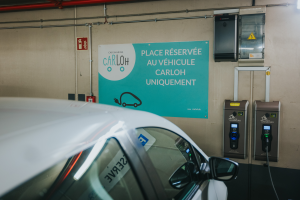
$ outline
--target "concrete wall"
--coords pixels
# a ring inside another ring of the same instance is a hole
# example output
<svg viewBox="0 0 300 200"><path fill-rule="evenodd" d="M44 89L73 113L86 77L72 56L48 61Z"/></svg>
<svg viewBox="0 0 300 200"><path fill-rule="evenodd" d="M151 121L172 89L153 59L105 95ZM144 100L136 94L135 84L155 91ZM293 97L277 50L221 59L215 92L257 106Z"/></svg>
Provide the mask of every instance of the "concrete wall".
<svg viewBox="0 0 300 200"><path fill-rule="evenodd" d="M68 27L62 28L0 30L0 96L41 97L67 99L68 93L76 93L89 95L89 62L88 51L75 51L75 43L76 37L88 37L88 27ZM213 18L188 20L110 25L93 26L92 30L93 40L92 44L93 52L93 92L98 98L98 44L114 44L206 40L210 40L209 75L209 119L174 118L167 117L182 129L210 156L222 156L222 133L223 103L225 99L233 99L233 72L238 63L215 63L213 59ZM271 166L300 169L300 159L295 159L300 153L300 125L298 115L300 111L300 93L298 87L300 83L300 70L299 66L300 56L300 13L294 4L286 7L267 7L266 20L265 66L271 66L271 86L270 101L278 100L282 102L280 149L280 159L278 163L271 163ZM209 1L199 0L173 1L160 1L107 5L107 15L114 15L192 9L217 8L248 6L252 4L252 0L215 0ZM0 13L0 21L83 17L103 15L103 5L85 7L17 12L5 13ZM264 100L265 86L265 76L263 72L240 72L239 93L239 99L245 99L251 102L255 100ZM111 18L107 21L117 21L204 15L212 15L212 11L136 17L116 18ZM104 21L102 18L92 20L85 20L54 22L43 23L43 25L52 24L76 24ZM295 0L256 0L256 5L262 5L278 3L295 3ZM251 155L246 159L237 159L240 163L260 165L264 162L254 161ZM1 27L14 26L41 25L41 23L33 23L29 24L0 24ZM76 67L77 69L77 82L76 79Z"/></svg>

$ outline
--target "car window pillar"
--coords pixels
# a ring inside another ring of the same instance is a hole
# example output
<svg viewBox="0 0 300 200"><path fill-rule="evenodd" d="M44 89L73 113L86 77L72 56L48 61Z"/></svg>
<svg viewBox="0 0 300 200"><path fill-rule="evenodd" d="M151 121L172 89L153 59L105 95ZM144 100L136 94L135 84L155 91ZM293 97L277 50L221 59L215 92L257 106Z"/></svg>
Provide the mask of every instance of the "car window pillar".
<svg viewBox="0 0 300 200"><path fill-rule="evenodd" d="M159 183L155 180L155 175L156 172L151 162L148 156L145 151L135 134L135 130L127 130L126 133L116 135L115 137L118 141L122 147L131 166L131 167L135 174L138 182L144 194L146 199L150 200L155 199L159 200L166 199L160 191L160 189L158 185L161 184L158 179ZM152 165L153 169L150 169ZM148 174L154 172L153 174ZM155 185L153 183L159 184Z"/></svg>
<svg viewBox="0 0 300 200"><path fill-rule="evenodd" d="M155 168L152 162L144 148L141 143L138 139L136 134L136 130L130 130L127 132L127 136L131 144L134 148L137 157L134 157L142 162L143 166L145 169L146 173L142 173L141 175L142 181L147 175L147 179L149 179L151 183L151 185L154 189L157 196L157 199L162 200L168 199L167 198L167 196L164 190L163 186Z"/></svg>

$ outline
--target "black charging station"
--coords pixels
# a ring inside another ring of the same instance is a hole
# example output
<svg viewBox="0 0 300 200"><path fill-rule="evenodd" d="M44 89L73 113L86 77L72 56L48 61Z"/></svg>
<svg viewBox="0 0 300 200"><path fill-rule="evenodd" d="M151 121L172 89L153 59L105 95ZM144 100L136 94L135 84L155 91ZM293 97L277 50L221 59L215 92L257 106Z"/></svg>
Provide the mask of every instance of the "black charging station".
<svg viewBox="0 0 300 200"><path fill-rule="evenodd" d="M237 158L242 158L240 159L246 158L247 146L247 114L249 102L245 100L241 101L235 101L225 100L224 105L224 111L223 134L223 153L224 157Z"/></svg>
<svg viewBox="0 0 300 200"><path fill-rule="evenodd" d="M268 152L269 161L278 162L279 148L279 140L280 118L280 101L268 102L255 101L254 104L255 108L254 119L254 159L259 160L266 161L267 159L266 157Z"/></svg>

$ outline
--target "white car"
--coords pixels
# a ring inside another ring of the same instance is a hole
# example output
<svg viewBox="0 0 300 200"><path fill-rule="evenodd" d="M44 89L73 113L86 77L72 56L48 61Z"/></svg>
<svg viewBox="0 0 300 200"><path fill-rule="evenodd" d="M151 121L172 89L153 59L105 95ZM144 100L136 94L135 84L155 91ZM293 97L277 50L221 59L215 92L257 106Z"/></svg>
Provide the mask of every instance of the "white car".
<svg viewBox="0 0 300 200"><path fill-rule="evenodd" d="M180 129L166 119L150 113L123 108L97 104L73 101L23 98L0 98L0 200L27 200L44 199L67 200L97 200L103 199L107 200L142 199L154 200L177 199L227 200L227 188L223 181L237 178L238 168L238 163L222 158L209 157Z"/></svg>

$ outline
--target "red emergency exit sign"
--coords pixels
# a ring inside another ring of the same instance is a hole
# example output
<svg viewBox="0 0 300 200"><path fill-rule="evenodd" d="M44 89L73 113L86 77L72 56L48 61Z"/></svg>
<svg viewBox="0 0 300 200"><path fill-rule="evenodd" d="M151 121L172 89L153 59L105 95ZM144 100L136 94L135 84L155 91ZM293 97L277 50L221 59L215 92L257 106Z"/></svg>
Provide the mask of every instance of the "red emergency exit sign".
<svg viewBox="0 0 300 200"><path fill-rule="evenodd" d="M77 50L88 50L88 38L84 37L82 38L77 38Z"/></svg>

